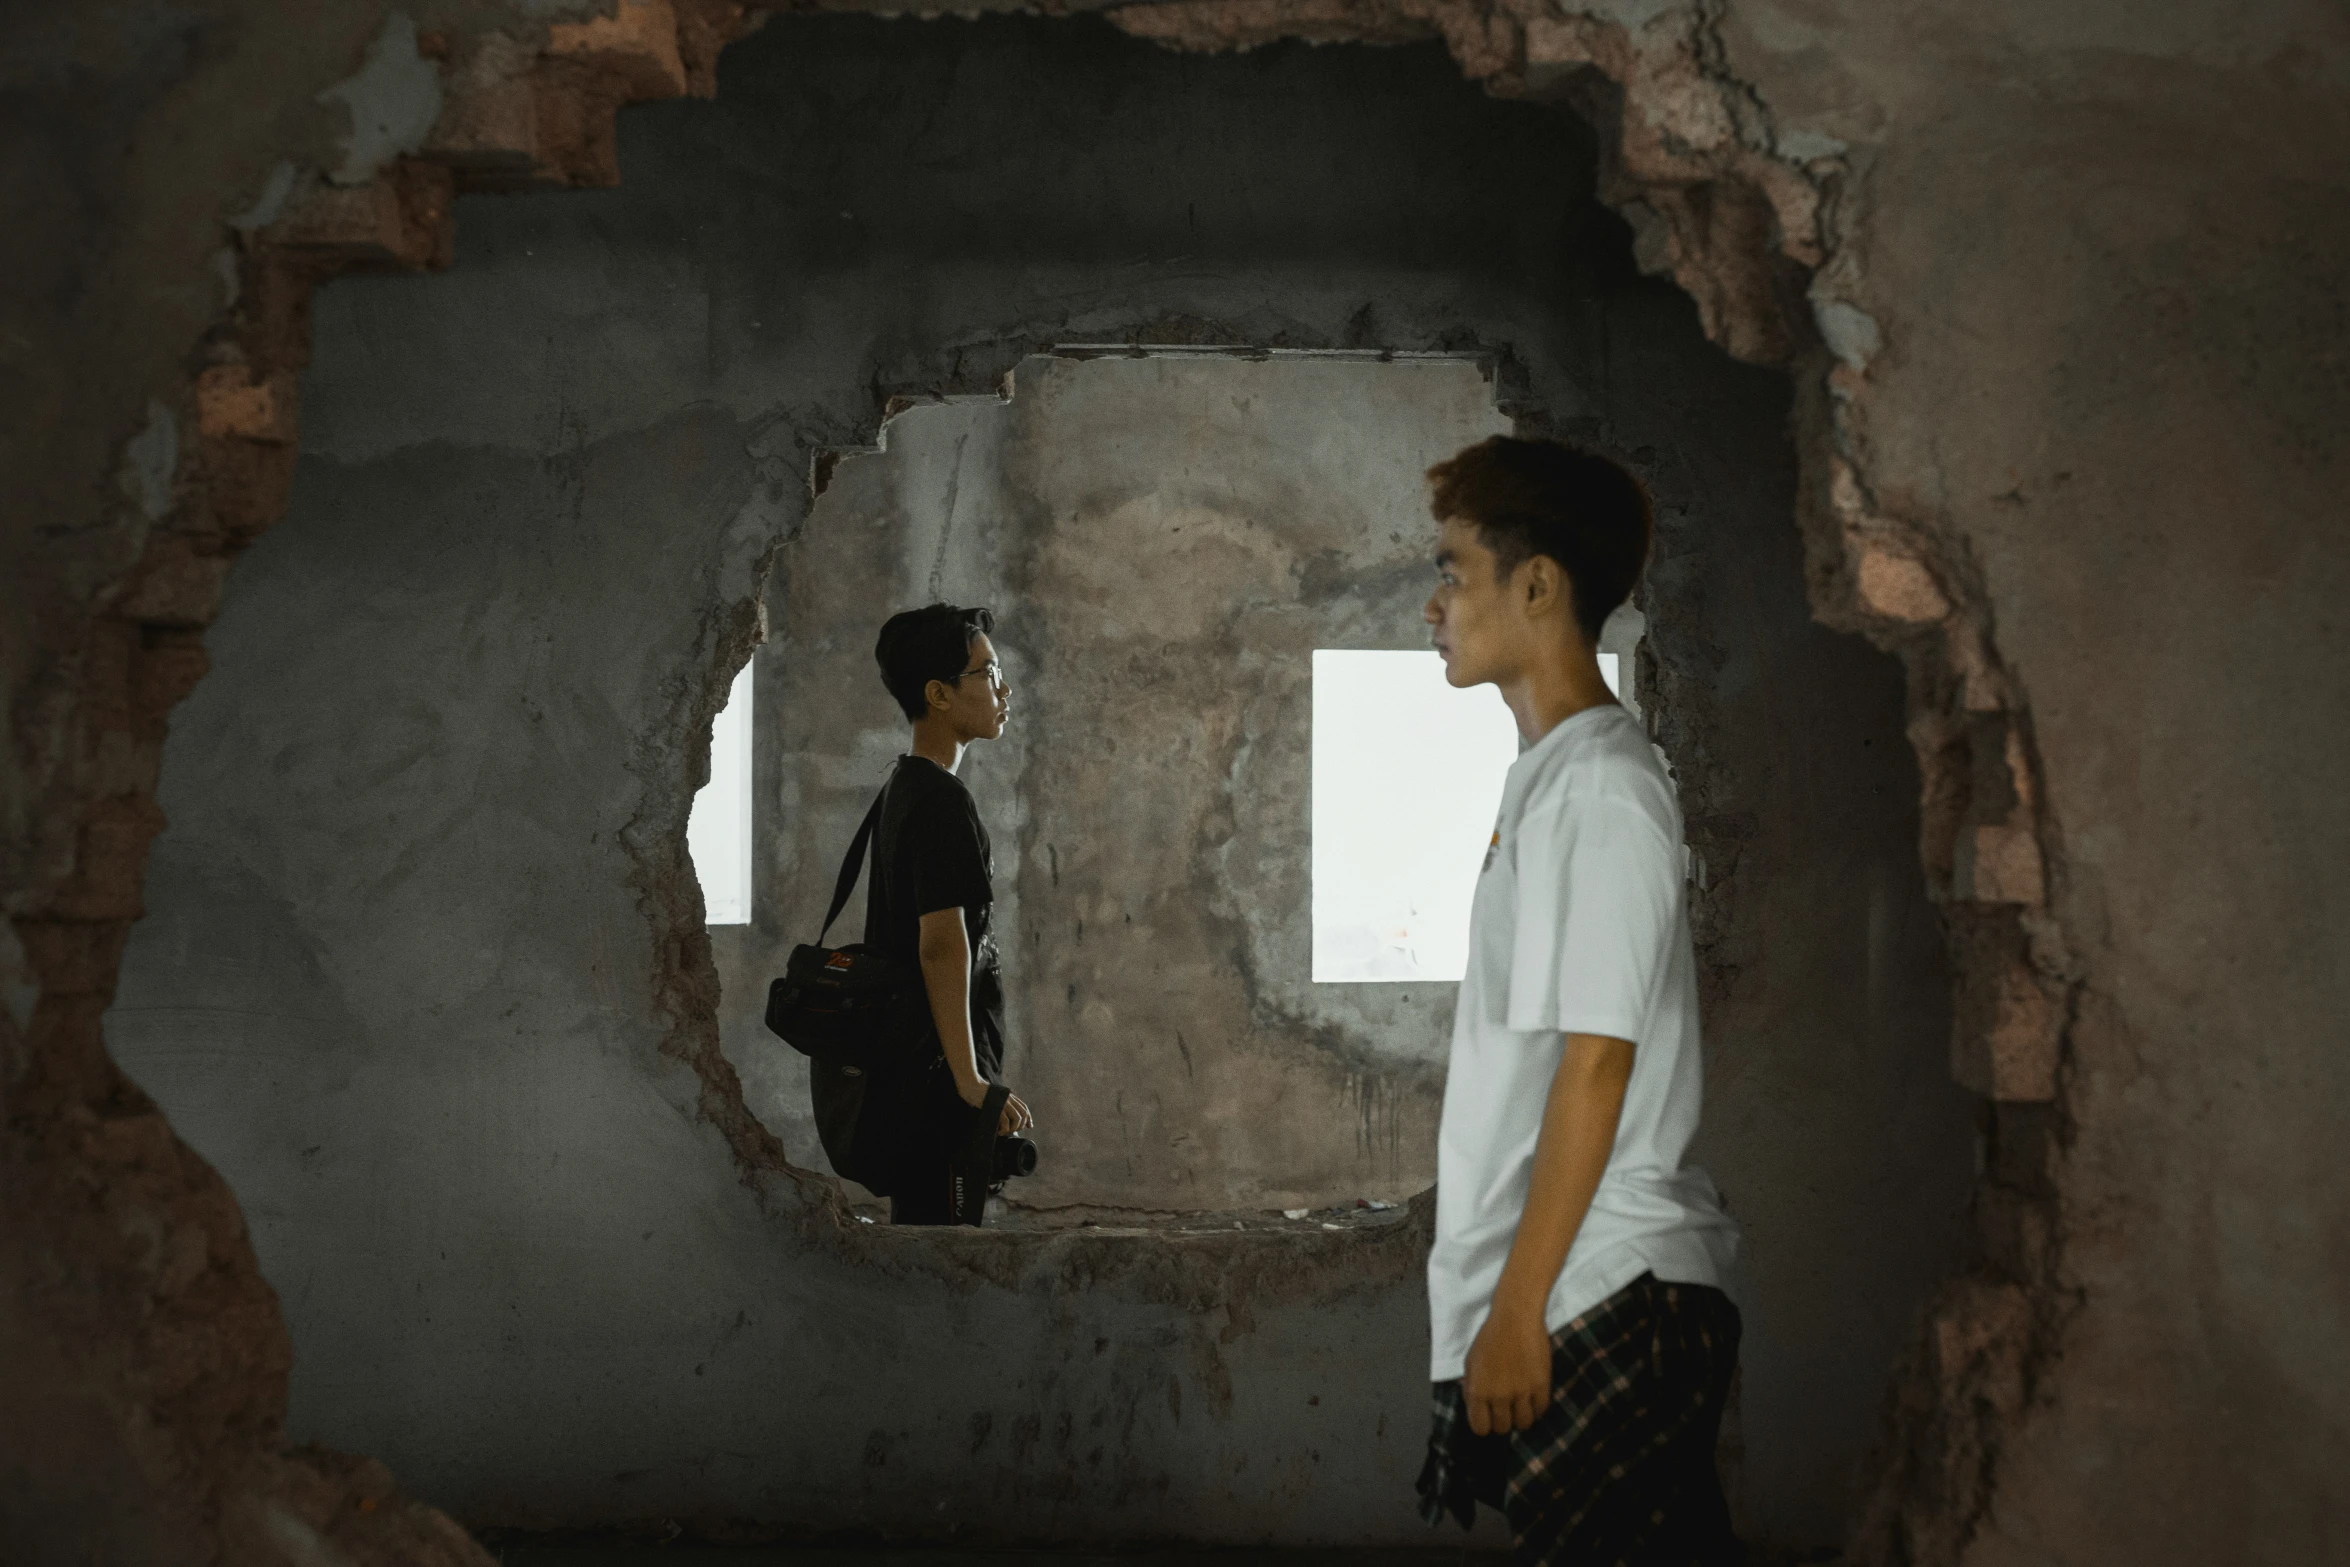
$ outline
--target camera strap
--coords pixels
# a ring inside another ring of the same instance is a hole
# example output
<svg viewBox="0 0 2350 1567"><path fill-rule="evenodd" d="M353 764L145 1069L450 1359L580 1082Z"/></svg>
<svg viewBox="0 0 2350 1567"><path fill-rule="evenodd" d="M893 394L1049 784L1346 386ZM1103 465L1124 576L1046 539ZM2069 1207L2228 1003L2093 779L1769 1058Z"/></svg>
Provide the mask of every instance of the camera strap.
<svg viewBox="0 0 2350 1567"><path fill-rule="evenodd" d="M955 1224L977 1227L982 1225L994 1159L995 1140L1003 1109L1011 1091L1006 1085L990 1083L979 1107L972 1112L971 1130L965 1146L949 1165L949 1189Z"/></svg>
<svg viewBox="0 0 2350 1567"><path fill-rule="evenodd" d="M886 781L858 828L838 876L834 893L816 945L822 947L831 924L835 922L848 901L863 871L866 854L888 794L889 785Z"/></svg>

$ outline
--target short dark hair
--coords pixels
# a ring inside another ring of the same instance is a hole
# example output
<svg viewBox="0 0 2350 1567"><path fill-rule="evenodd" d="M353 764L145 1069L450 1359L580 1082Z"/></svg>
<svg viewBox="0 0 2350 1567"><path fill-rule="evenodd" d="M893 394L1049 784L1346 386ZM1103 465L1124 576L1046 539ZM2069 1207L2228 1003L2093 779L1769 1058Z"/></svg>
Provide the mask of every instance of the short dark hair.
<svg viewBox="0 0 2350 1567"><path fill-rule="evenodd" d="M1594 643L1609 615L1627 599L1646 561L1653 529L1652 509L1643 486L1626 468L1609 458L1556 441L1493 436L1428 469L1436 520L1458 519L1474 525L1505 576L1535 554L1551 557L1571 579L1576 622Z"/></svg>
<svg viewBox="0 0 2350 1567"><path fill-rule="evenodd" d="M995 628L991 610L981 607L958 607L941 602L894 615L883 625L874 651L884 684L910 721L919 719L928 711L927 686L933 679L951 683L964 672L972 641Z"/></svg>

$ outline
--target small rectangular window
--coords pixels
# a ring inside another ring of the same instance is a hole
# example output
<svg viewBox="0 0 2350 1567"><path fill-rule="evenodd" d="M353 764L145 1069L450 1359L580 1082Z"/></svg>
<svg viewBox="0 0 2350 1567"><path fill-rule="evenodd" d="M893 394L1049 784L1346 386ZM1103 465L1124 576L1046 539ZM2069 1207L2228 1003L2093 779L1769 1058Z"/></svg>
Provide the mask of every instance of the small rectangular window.
<svg viewBox="0 0 2350 1567"><path fill-rule="evenodd" d="M1504 779L1520 748L1514 717L1491 686L1458 691L1446 681L1442 660L1435 652L1316 650L1313 655L1311 829L1313 946L1312 977L1315 983L1457 981L1465 975L1470 907L1498 812ZM1620 691L1617 654L1598 656L1610 691Z"/></svg>
<svg viewBox="0 0 2350 1567"><path fill-rule="evenodd" d="M1458 981L1466 971L1468 913L1507 773L1519 750L1515 721L1493 687L1456 690L1447 683L1441 658L1435 652L1318 650L1313 653L1311 827L1314 982Z"/></svg>
<svg viewBox="0 0 2350 1567"><path fill-rule="evenodd" d="M753 665L747 661L731 686L727 702L713 723L709 781L695 796L688 822L689 850L703 891L707 925L738 925L750 922L752 866L752 755Z"/></svg>

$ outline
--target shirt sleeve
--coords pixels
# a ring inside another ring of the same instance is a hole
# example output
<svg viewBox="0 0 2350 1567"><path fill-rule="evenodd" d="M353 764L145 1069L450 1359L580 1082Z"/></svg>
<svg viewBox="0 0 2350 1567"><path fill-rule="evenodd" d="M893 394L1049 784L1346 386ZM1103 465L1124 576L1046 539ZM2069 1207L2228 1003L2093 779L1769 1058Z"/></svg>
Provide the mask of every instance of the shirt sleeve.
<svg viewBox="0 0 2350 1567"><path fill-rule="evenodd" d="M993 902L986 853L976 818L966 802L941 792L924 797L909 818L901 852L909 855L913 913L918 916L950 908L978 909Z"/></svg>
<svg viewBox="0 0 2350 1567"><path fill-rule="evenodd" d="M1607 1035L1637 1044L1653 991L1667 960L1682 895L1680 854L1659 821L1633 800L1602 794L1578 799L1566 794L1528 810L1520 820L1517 847L1518 905L1505 1026L1513 1030Z"/></svg>

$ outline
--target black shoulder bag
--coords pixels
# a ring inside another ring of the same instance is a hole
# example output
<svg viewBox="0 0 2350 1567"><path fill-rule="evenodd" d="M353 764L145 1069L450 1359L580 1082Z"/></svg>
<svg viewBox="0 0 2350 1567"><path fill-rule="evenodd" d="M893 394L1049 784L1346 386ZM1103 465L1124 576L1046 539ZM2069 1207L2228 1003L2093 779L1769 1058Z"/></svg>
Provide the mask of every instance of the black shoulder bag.
<svg viewBox="0 0 2350 1567"><path fill-rule="evenodd" d="M836 1173L882 1192L886 1173L879 1158L860 1157L885 1139L867 1136L860 1151L858 1131L874 1080L895 1078L918 1063L934 1031L926 988L919 970L860 942L832 949L822 944L858 881L888 793L886 784L861 823L843 864L817 944L794 947L784 975L772 981L764 1017L768 1029L810 1059L812 1095L820 1139Z"/></svg>

